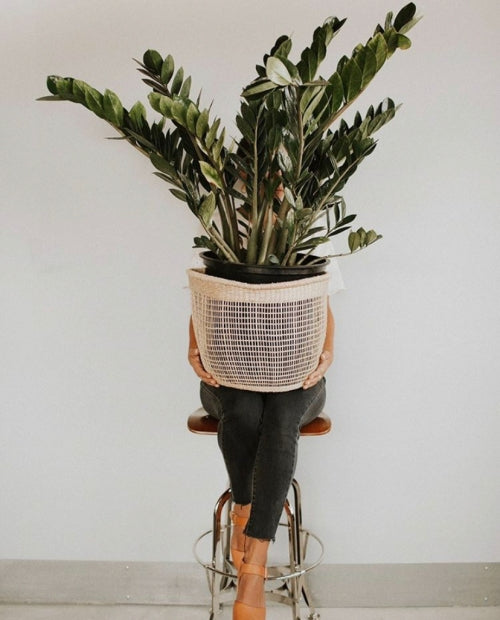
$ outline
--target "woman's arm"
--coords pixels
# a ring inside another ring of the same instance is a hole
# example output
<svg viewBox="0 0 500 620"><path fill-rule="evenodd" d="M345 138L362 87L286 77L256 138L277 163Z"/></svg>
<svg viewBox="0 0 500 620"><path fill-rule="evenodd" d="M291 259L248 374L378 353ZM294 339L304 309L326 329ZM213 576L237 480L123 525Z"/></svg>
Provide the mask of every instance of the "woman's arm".
<svg viewBox="0 0 500 620"><path fill-rule="evenodd" d="M189 324L189 339L188 360L197 376L203 381L215 387L219 387L217 381L205 369L202 363L191 316Z"/></svg>
<svg viewBox="0 0 500 620"><path fill-rule="evenodd" d="M320 356L319 363L317 367L306 379L303 385L303 389L307 389L315 385L324 375L333 361L334 351L334 342L335 320L328 300L327 315L327 323L325 340L323 346L323 350Z"/></svg>

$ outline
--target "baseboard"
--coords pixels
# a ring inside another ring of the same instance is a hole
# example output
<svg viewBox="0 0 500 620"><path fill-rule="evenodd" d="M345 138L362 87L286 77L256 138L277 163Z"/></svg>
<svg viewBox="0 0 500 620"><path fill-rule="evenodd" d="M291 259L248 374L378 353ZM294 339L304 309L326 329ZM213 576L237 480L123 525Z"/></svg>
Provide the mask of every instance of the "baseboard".
<svg viewBox="0 0 500 620"><path fill-rule="evenodd" d="M193 563L113 562L2 560L0 564L0 603L86 604L209 605L208 588L203 569ZM309 581L316 607L403 607L500 606L500 563L444 563L433 564L322 565L310 574Z"/></svg>

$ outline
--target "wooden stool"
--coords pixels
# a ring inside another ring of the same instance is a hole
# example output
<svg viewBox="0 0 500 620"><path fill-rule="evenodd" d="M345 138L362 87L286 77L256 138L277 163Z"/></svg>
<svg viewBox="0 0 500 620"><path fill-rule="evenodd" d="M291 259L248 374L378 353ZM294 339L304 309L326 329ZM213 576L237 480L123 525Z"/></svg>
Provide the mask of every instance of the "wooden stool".
<svg viewBox="0 0 500 620"><path fill-rule="evenodd" d="M287 498L284 506L287 522L283 524L288 530L289 564L282 566L268 566L268 581L279 581L282 585L271 590L266 590L266 598L292 607L292 620L301 620L300 604L303 599L309 610L308 620L320 619L320 615L313 606L306 578L306 574L321 563L323 555L323 545L317 536L303 527L300 485L294 478L291 485L293 499L291 504ZM228 487L216 502L213 515L213 528L200 536L195 543L194 552L196 559L206 569L211 597L210 620L214 620L216 615L221 612L222 603L233 598L236 585L236 575L230 559L230 546L231 524L230 518L231 502L231 491ZM217 435L218 420L208 415L202 407L188 417L188 429L195 434L208 435ZM328 434L331 429L331 419L323 412L315 419L303 427L300 432L301 436L316 436ZM212 540L212 556L209 563L200 558L197 549L200 541L210 535ZM311 537L319 544L320 552L314 562L304 565L308 542Z"/></svg>

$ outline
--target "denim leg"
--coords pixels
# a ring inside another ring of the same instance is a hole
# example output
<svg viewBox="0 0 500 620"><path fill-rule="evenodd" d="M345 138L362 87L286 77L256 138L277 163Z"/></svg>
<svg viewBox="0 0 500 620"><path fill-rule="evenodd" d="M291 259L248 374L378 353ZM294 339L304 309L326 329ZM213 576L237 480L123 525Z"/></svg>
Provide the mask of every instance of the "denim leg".
<svg viewBox="0 0 500 620"><path fill-rule="evenodd" d="M300 434L300 427L315 418L323 409L326 397L325 382L323 378L317 385L307 390L300 389L281 393L266 393L262 422L261 435L255 460L251 514L246 530L247 535L256 538L268 540L274 539L284 505L296 467L298 441Z"/></svg>
<svg viewBox="0 0 500 620"><path fill-rule="evenodd" d="M235 503L246 505L251 502L252 494L252 483L255 460L260 437L264 398L263 394L221 386L217 389L202 382L200 390L200 395L203 406L208 413L219 420L218 431L218 442L223 456L230 481L232 496Z"/></svg>

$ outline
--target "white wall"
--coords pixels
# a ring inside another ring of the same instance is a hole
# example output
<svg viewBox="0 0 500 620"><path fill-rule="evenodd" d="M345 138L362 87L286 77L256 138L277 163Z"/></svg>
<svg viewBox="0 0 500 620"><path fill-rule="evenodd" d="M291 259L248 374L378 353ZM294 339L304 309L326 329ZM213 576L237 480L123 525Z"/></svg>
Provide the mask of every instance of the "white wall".
<svg viewBox="0 0 500 620"><path fill-rule="evenodd" d="M101 89L113 88L128 106L147 94L131 61L149 47L171 54L193 75L194 82L231 130L240 89L253 75L253 68L280 33L293 33L298 51L309 41L312 29L333 11L350 19L331 48L331 63L369 35L388 10L404 4L381 0L206 2L159 0L3 0L2 70L1 333L0 555L5 558L191 561L191 541L209 525L210 505L227 480L214 439L191 436L185 429L186 416L198 405L197 382L185 360L188 297L185 274L196 222L153 175L148 162L123 143L103 139L113 131L80 106L34 102L45 93L45 76L50 73L80 77ZM346 563L499 561L500 493L498 482L500 421L499 307L498 70L500 12L496 0L425 1L418 4L425 18L411 33L414 48L393 58L358 104L361 111L388 95L405 103L396 120L381 132L378 148L343 193L361 223L383 232L384 240L364 253L341 262L348 289L333 300L338 325L336 363L330 372L328 409L336 426L329 438L303 440L298 471L304 489L306 522L326 541L328 562Z"/></svg>

